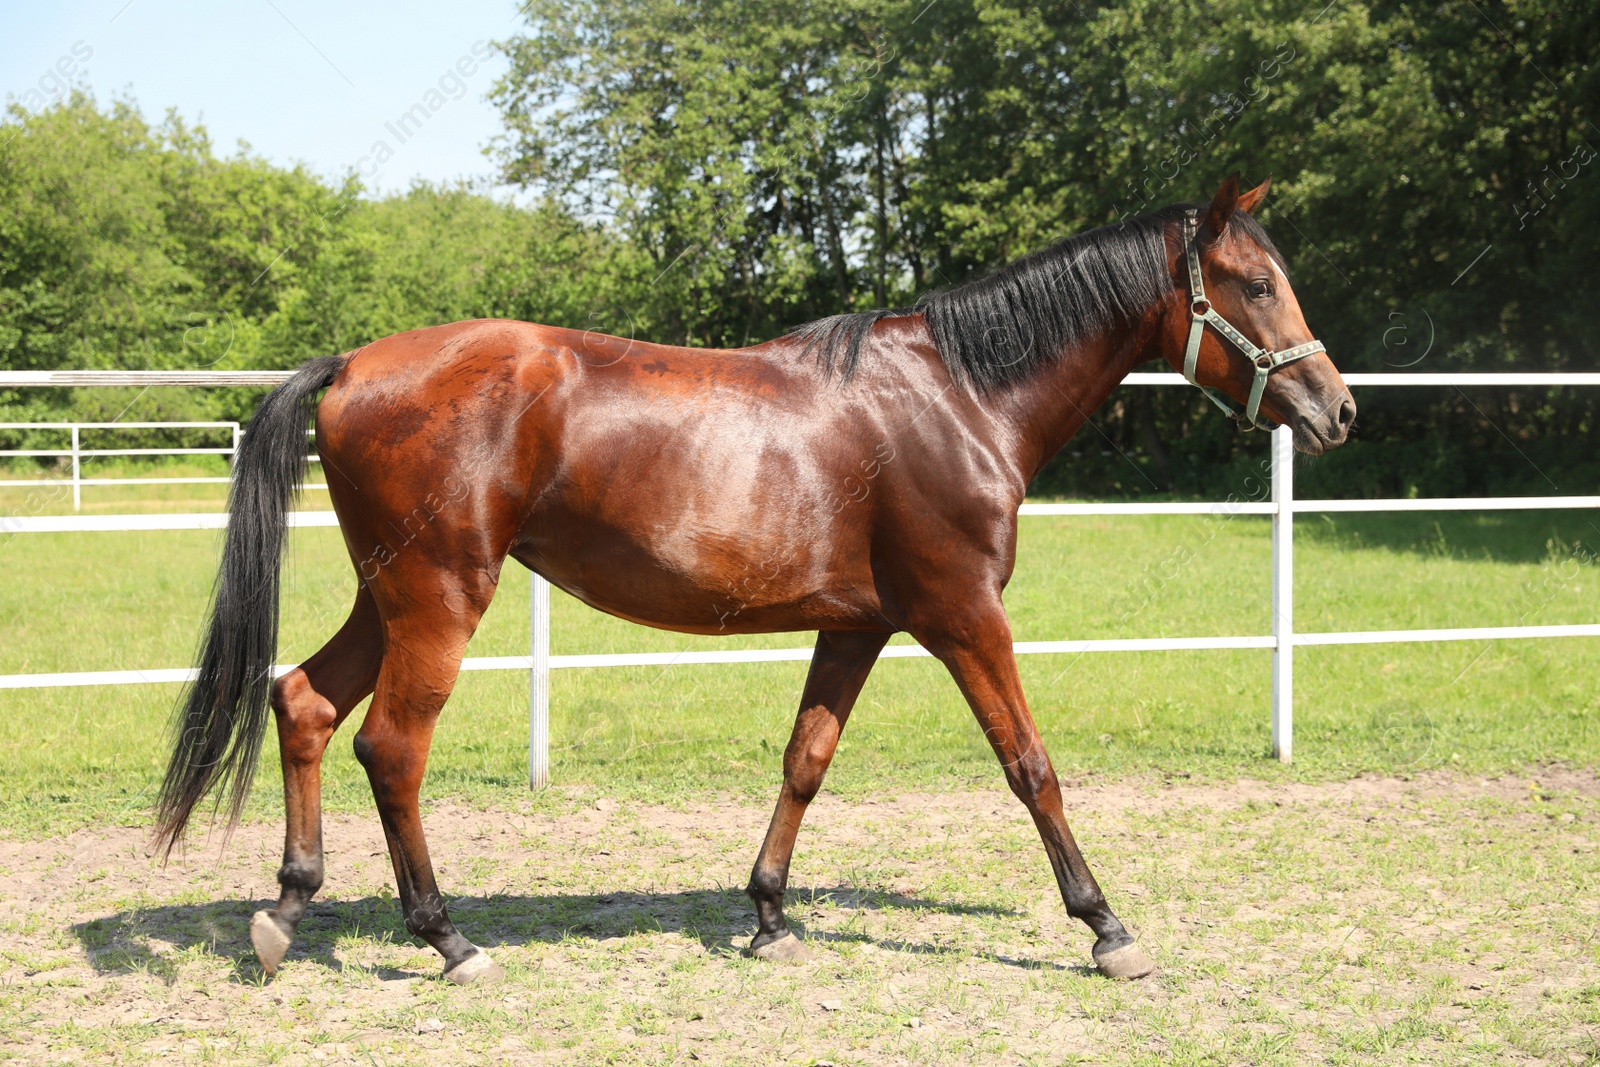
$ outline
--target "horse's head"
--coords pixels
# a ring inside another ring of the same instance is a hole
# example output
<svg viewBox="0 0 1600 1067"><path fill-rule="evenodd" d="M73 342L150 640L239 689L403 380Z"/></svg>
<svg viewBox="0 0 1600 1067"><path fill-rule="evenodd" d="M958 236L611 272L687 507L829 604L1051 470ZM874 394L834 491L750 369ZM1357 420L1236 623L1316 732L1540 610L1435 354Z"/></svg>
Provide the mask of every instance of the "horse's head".
<svg viewBox="0 0 1600 1067"><path fill-rule="evenodd" d="M1308 328L1277 251L1251 214L1265 197L1270 181L1241 194L1237 173L1223 182L1208 208L1193 209L1175 224L1172 265L1176 296L1168 303L1161 327L1162 357L1225 407L1230 406L1218 393L1232 400L1243 420L1259 426L1290 425L1297 450L1316 455L1344 443L1356 414L1355 403L1336 368Z"/></svg>

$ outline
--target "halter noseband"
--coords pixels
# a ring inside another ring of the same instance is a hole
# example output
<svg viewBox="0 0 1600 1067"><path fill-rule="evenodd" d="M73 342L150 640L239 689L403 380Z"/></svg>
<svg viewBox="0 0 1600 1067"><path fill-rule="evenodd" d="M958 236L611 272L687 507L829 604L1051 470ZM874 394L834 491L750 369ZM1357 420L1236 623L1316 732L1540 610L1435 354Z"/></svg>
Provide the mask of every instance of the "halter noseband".
<svg viewBox="0 0 1600 1067"><path fill-rule="evenodd" d="M1184 363L1184 376L1244 429L1271 429L1273 424L1259 420L1259 406L1270 374L1273 370L1326 350L1323 343L1315 340L1281 351L1264 350L1255 345L1214 309L1205 295L1199 255L1197 209L1188 209L1184 217L1183 230L1190 286L1191 323ZM1241 412L1229 396L1217 389L1200 384L1195 378L1202 335L1207 322L1238 348L1254 366L1255 374L1247 405Z"/></svg>

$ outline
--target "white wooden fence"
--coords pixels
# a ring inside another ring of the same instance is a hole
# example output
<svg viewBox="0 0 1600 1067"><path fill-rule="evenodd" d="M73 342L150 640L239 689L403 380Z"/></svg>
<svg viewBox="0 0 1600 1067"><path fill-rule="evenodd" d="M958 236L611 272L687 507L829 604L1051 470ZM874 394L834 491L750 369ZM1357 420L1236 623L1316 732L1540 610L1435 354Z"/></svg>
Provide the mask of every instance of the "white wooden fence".
<svg viewBox="0 0 1600 1067"><path fill-rule="evenodd" d="M1297 646L1600 636L1600 624L1478 627L1449 629L1296 633L1293 626L1293 521L1297 512L1456 511L1543 509L1600 509L1600 496L1322 500L1295 499L1290 430L1281 427L1272 434L1270 500L1203 503L1073 503L1021 505L1021 515L1268 515L1272 517L1272 634L1182 638L1032 641L1014 644L1017 655L1213 649L1266 649L1272 651L1272 749L1279 761L1290 762L1293 748L1293 655ZM466 658L462 670L528 670L530 679L530 784L539 789L549 782L549 672L554 669L805 661L811 658L812 648L654 653L550 655L550 586L535 573L530 596L530 655ZM0 386L147 385L274 385L290 372L90 372L0 372ZM0 517L0 533L220 529L227 525L225 513L158 515ZM1346 374L1351 388L1379 386L1600 386L1600 373ZM187 682L196 675L190 668L0 675L0 689ZM338 526L333 512L292 512L289 524L296 527ZM1126 385L1188 385L1179 375L1160 373L1130 374ZM919 645L885 647L881 658L929 656ZM280 664L279 675L293 668Z"/></svg>

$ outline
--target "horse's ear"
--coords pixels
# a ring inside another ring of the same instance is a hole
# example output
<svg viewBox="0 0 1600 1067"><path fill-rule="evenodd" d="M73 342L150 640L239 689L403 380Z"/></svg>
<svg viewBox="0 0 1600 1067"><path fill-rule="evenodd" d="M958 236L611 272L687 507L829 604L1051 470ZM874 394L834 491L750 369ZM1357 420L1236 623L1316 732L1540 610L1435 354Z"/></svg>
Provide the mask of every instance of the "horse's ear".
<svg viewBox="0 0 1600 1067"><path fill-rule="evenodd" d="M1237 201L1237 209L1253 215L1266 197L1271 185L1271 176L1253 189L1240 194Z"/></svg>
<svg viewBox="0 0 1600 1067"><path fill-rule="evenodd" d="M1207 229L1212 238L1220 237L1224 232L1239 201L1239 174L1235 172L1227 177L1222 183L1214 196L1207 213Z"/></svg>

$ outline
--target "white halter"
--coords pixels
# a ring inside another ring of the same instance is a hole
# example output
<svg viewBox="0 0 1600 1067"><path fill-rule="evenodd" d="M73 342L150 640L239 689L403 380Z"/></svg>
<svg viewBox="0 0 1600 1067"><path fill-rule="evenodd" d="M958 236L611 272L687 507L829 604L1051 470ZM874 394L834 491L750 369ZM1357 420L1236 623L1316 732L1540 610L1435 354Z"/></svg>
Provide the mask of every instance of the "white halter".
<svg viewBox="0 0 1600 1067"><path fill-rule="evenodd" d="M1197 209L1190 209L1185 212L1183 232L1190 285L1191 323L1184 364L1184 376L1245 429L1259 428L1270 429L1272 425L1259 419L1259 406L1270 374L1273 370L1326 350L1323 343L1315 340L1281 351L1264 350L1255 345L1213 308L1205 295L1199 255ZM1198 383L1196 373L1201 339L1207 322L1238 348L1255 366L1255 374L1247 405L1241 412L1224 392Z"/></svg>

